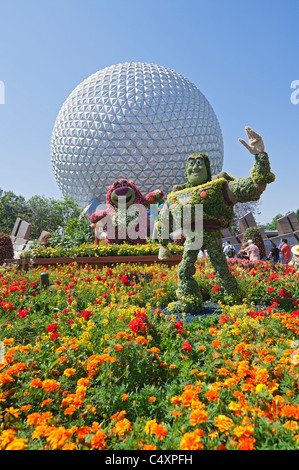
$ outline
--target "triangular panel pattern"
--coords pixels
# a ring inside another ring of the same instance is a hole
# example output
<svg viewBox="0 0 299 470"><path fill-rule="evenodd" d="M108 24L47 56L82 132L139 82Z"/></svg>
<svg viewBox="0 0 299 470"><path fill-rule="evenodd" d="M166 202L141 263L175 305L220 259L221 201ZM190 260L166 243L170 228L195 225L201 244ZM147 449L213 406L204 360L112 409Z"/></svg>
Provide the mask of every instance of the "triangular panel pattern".
<svg viewBox="0 0 299 470"><path fill-rule="evenodd" d="M110 66L97 72L89 77L76 87L66 100L58 114L53 130L51 144L51 159L54 176L63 195L72 197L83 208L96 198L104 203L108 187L117 179L126 178L133 180L144 195L158 188L162 188L167 195L175 184L184 183L185 163L189 154L200 151L208 155L211 161L212 175L222 170L223 160L223 141L221 129L213 108L205 97L195 85L183 76L163 66L139 62L132 62Z"/></svg>

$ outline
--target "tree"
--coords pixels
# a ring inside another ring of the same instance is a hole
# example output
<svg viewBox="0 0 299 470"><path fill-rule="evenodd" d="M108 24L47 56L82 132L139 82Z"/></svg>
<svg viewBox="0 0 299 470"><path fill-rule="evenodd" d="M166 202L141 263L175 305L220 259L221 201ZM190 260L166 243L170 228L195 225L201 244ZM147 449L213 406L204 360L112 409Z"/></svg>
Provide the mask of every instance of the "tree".
<svg viewBox="0 0 299 470"><path fill-rule="evenodd" d="M78 218L81 212L80 208L70 197L65 197L61 200L57 200L43 196L33 196L27 202L23 196L17 196L11 191L4 191L0 189L0 231L11 235L17 216L31 224L31 239L38 238L43 230L52 232L65 226L68 220Z"/></svg>
<svg viewBox="0 0 299 470"><path fill-rule="evenodd" d="M234 216L230 229L231 232L235 235L239 233L239 225L238 220L242 217L249 212L251 212L255 219L261 213L260 208L260 201L250 201L252 202L240 203L235 204L234 209Z"/></svg>
<svg viewBox="0 0 299 470"><path fill-rule="evenodd" d="M27 215L27 211L26 202L24 197L15 195L11 190L6 192L0 189L0 231L5 233L10 234L14 226L17 217L24 218L26 221Z"/></svg>
<svg viewBox="0 0 299 470"><path fill-rule="evenodd" d="M77 204L70 198L65 197L63 200L48 199L43 196L34 196L28 200L27 205L28 220L27 221L31 223L31 238L38 238L43 230L50 232L53 232L59 228L63 228L68 220L74 218L78 218L81 212L81 210Z"/></svg>

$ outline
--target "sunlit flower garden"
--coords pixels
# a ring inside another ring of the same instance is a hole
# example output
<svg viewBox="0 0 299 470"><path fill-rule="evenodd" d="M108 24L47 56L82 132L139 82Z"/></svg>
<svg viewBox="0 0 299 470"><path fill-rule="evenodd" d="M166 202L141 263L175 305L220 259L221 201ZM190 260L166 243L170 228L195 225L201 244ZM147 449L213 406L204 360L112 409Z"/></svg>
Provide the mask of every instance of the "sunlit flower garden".
<svg viewBox="0 0 299 470"><path fill-rule="evenodd" d="M160 265L120 265L103 269L79 268L76 264L48 269L50 287L41 288L41 274L46 268L31 269L27 272L12 267L0 269L0 345L0 449L53 450L116 450L120 449L139 450L227 450L299 449L299 337L299 276L292 267L278 265L274 267L267 262L254 263L230 261L230 268L247 294L242 304L237 305L223 292L216 275L208 260L199 260L195 276L201 287L207 307L214 306L206 315L173 317L167 314L166 305L175 298L177 268Z"/></svg>

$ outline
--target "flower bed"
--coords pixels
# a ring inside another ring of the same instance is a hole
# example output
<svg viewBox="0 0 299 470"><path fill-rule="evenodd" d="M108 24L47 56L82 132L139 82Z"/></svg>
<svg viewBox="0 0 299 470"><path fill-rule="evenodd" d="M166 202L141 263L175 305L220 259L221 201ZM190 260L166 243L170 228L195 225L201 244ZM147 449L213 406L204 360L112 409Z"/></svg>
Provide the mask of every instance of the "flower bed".
<svg viewBox="0 0 299 470"><path fill-rule="evenodd" d="M231 263L231 268L249 297L240 305L230 305L231 299L223 293L213 269L207 260L197 262L196 278L200 284L207 302L219 302L219 312L205 317L197 316L191 324L164 314L164 307L174 298L177 280L176 268L162 265L122 265L94 270L89 266L81 267L76 264L22 271L15 267L0 270L0 338L4 345L4 356L0 369L0 449L107 449L175 450L226 449L297 449L299 442L298 422L299 418L298 387L299 342L298 276L292 268L261 263ZM44 270L49 274L50 288L41 290L39 277Z"/></svg>
<svg viewBox="0 0 299 470"><path fill-rule="evenodd" d="M86 243L68 248L63 246L53 247L38 246L35 248L22 254L22 259L31 258L35 259L42 258L73 258L94 257L129 256L147 256L151 255L157 256L159 251L160 245L154 241L148 241L148 243L139 245L119 244L107 244L100 242L98 246L93 243ZM183 246L172 244L169 247L172 254L176 255L178 254L182 254L183 250Z"/></svg>

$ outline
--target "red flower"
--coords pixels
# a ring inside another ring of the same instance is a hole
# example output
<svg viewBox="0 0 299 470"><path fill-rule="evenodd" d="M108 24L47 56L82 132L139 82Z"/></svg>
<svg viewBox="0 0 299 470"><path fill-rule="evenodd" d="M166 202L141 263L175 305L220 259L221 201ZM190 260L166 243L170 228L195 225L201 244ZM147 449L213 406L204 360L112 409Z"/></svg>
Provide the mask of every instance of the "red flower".
<svg viewBox="0 0 299 470"><path fill-rule="evenodd" d="M182 343L182 347L186 352L190 353L192 348L188 340L187 340Z"/></svg>
<svg viewBox="0 0 299 470"><path fill-rule="evenodd" d="M55 340L57 338L62 336L58 333L53 333L50 337L51 340Z"/></svg>
<svg viewBox="0 0 299 470"><path fill-rule="evenodd" d="M271 287L270 286L267 290L268 293L271 293L275 291L275 289Z"/></svg>
<svg viewBox="0 0 299 470"><path fill-rule="evenodd" d="M214 288L213 290L212 288L212 292L216 293L217 292L221 290L221 288L219 284L217 284Z"/></svg>
<svg viewBox="0 0 299 470"><path fill-rule="evenodd" d="M52 323L54 324L47 325L49 326L45 329L49 332L56 332L58 328L58 324L56 323Z"/></svg>
<svg viewBox="0 0 299 470"><path fill-rule="evenodd" d="M185 330L183 326L183 322L181 321L177 321L174 326L174 327L177 331L177 332L180 336Z"/></svg>
<svg viewBox="0 0 299 470"><path fill-rule="evenodd" d="M143 322L141 318L134 318L129 324L129 328L133 331L131 332L138 333L139 331L140 328L142 332L144 335L146 331L146 326Z"/></svg>
<svg viewBox="0 0 299 470"><path fill-rule="evenodd" d="M20 318L24 318L28 315L29 311L25 309L18 309L18 317Z"/></svg>

